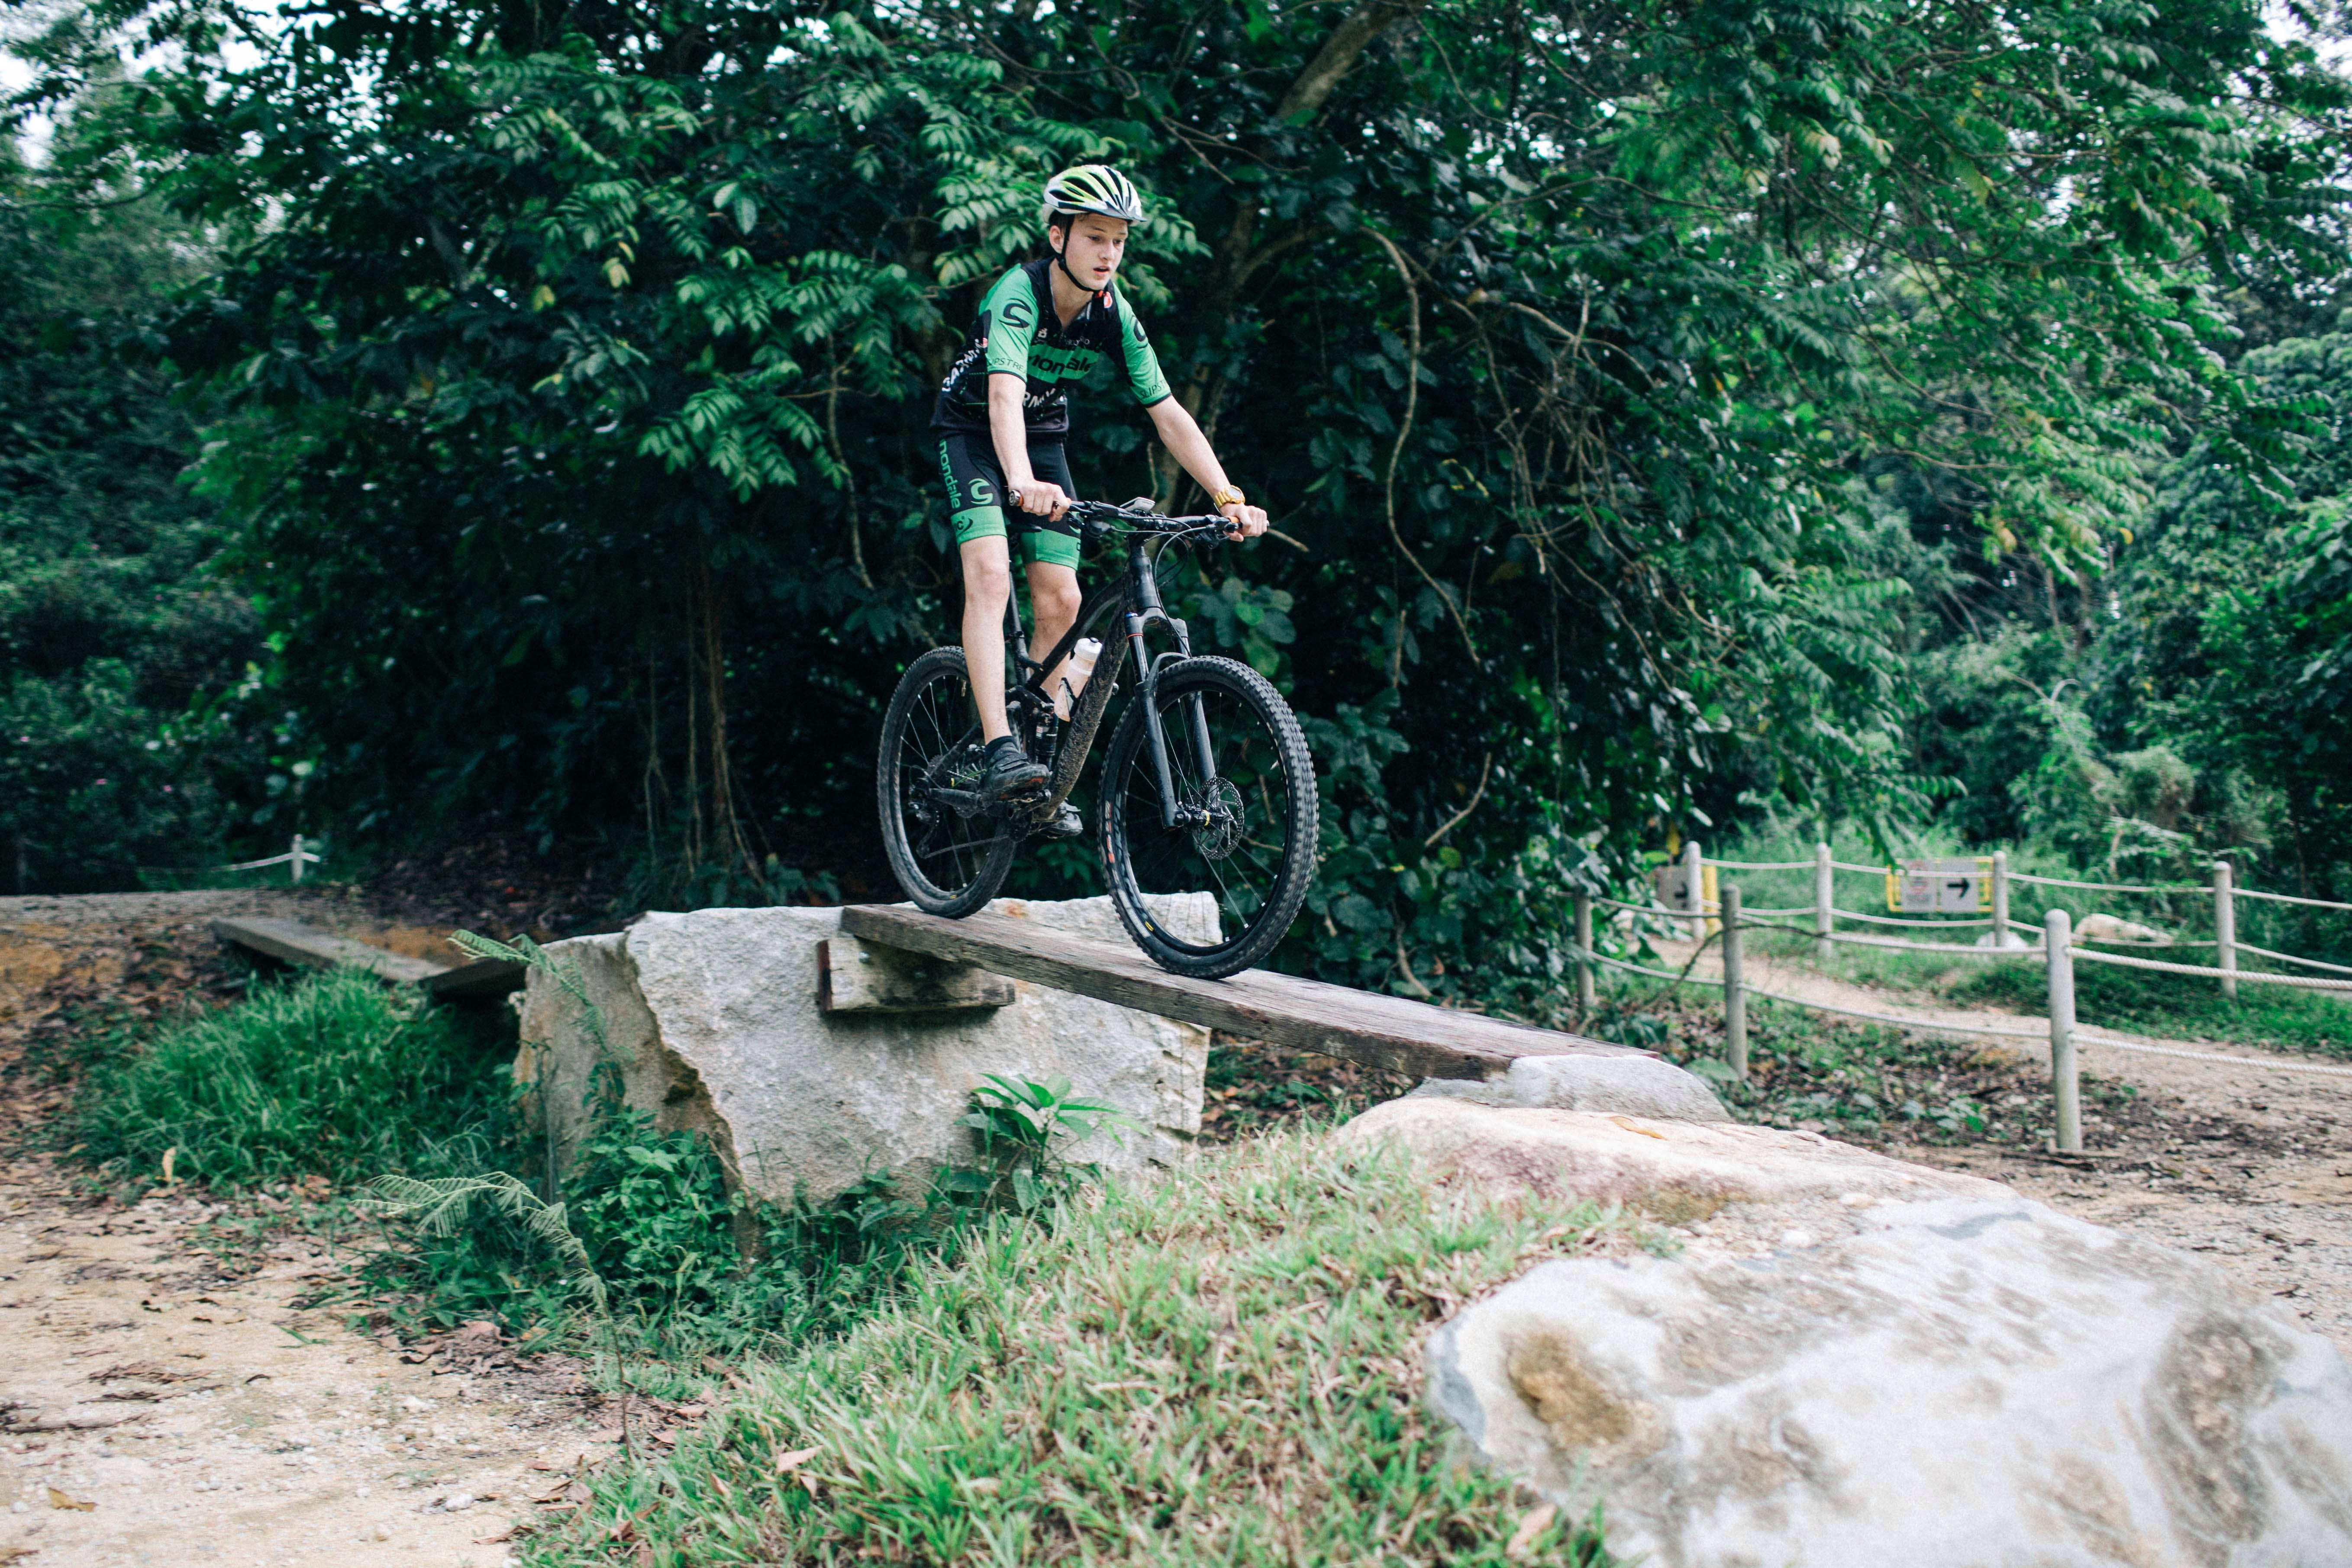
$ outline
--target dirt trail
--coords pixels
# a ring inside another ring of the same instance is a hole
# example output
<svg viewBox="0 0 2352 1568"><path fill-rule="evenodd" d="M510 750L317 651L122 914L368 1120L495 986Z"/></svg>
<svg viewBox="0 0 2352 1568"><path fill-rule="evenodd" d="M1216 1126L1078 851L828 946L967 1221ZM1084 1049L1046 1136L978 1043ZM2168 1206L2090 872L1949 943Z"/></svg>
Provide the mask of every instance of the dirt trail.
<svg viewBox="0 0 2352 1568"><path fill-rule="evenodd" d="M335 1313L295 1310L304 1290L337 1270L307 1245L280 1245L259 1271L235 1281L212 1275L186 1234L210 1212L198 1200L151 1198L130 1209L97 1208L75 1196L39 1159L0 1173L0 1400L6 1426L0 1446L14 1478L0 1484L0 1563L28 1548L37 1565L258 1563L345 1568L424 1563L486 1568L510 1561L500 1537L586 1455L600 1457L611 1434L593 1432L572 1375L471 1377L440 1359L421 1364L343 1328Z"/></svg>
<svg viewBox="0 0 2352 1568"><path fill-rule="evenodd" d="M226 1268L191 1235L214 1211L194 1196L152 1196L127 1210L76 1192L46 1155L23 1153L0 1170L0 1564L23 1559L34 1566L210 1563L358 1568L396 1563L488 1567L510 1560L499 1536L566 1489L565 1472L608 1454L618 1432L565 1358L499 1354L494 1332L458 1336L432 1355L351 1331L338 1312L298 1306L340 1270L309 1238L287 1231L253 1268ZM278 914L429 952L441 933L382 920L349 893L264 889L0 900L0 1123L21 1138L59 1109L79 1009L150 1017L197 996L226 1001L243 983L205 925L219 915Z"/></svg>
<svg viewBox="0 0 2352 1568"><path fill-rule="evenodd" d="M1902 1156L1996 1179L2082 1217L2209 1256L2249 1289L2272 1298L2352 1355L2352 1078L2294 1070L2323 1063L2320 1058L2231 1043L2130 1037L2129 1040L2203 1055L2249 1058L2253 1064L2208 1061L2122 1050L2084 1036L2077 1049L2084 1075L2132 1085L2140 1092L2126 1115L2085 1110L2084 1158L1986 1145L1899 1145ZM1911 991L1860 984L1827 976L1799 963L1750 953L1745 968L1752 984L1790 996L1921 1021L2047 1027L2042 1020L1996 1009L1951 1007ZM1977 1040L1969 1048L2009 1048L2047 1070L2046 1039ZM1667 943L1658 949L1676 971L1690 958L1688 943ZM1695 973L1720 975L1711 948Z"/></svg>

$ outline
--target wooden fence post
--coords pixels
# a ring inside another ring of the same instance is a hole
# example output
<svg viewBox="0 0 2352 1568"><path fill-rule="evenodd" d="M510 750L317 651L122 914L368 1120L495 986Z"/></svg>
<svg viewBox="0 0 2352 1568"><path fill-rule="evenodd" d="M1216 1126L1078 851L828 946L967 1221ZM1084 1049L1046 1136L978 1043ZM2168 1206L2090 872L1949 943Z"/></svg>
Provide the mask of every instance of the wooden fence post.
<svg viewBox="0 0 2352 1568"><path fill-rule="evenodd" d="M298 833L292 836L289 867L291 883L299 885L303 880L304 837Z"/></svg>
<svg viewBox="0 0 2352 1568"><path fill-rule="evenodd" d="M1595 965L1591 955L1594 952L1593 908L1591 895L1579 889L1572 896L1574 941L1576 945L1576 982L1578 1005L1588 1015L1595 1005Z"/></svg>
<svg viewBox="0 0 2352 1568"><path fill-rule="evenodd" d="M1691 940L1695 942L1704 942L1706 935L1706 925L1704 887L1704 857L1699 840L1685 841L1683 857L1685 878L1685 910L1690 914Z"/></svg>
<svg viewBox="0 0 2352 1568"><path fill-rule="evenodd" d="M1998 951L2011 945L2009 882L2006 850L1997 850L1992 857L1990 896L1993 935L1990 945Z"/></svg>
<svg viewBox="0 0 2352 1568"><path fill-rule="evenodd" d="M1738 885L1725 885L1720 890L1725 1022L1727 1044L1726 1064L1735 1078L1744 1080L1748 1075L1748 1047L1741 921L1742 895Z"/></svg>
<svg viewBox="0 0 2352 1568"><path fill-rule="evenodd" d="M2081 1152L2082 1135L2078 1072L2074 1045L2074 995L2071 948L2071 918L2064 909L2052 909L2044 921L2052 1070L2056 1114L2056 1150L2065 1152Z"/></svg>
<svg viewBox="0 0 2352 1568"><path fill-rule="evenodd" d="M2238 993L2234 973L2238 967L2235 938L2233 870L2231 863L2225 859L2216 859L2212 868L2214 918L2218 955L2216 966L2226 973L2219 984L2224 998L2234 1001Z"/></svg>
<svg viewBox="0 0 2352 1568"><path fill-rule="evenodd" d="M1830 944L1826 940L1834 929L1834 870L1831 847L1827 843L1817 843L1815 855L1814 890L1817 961L1825 957Z"/></svg>

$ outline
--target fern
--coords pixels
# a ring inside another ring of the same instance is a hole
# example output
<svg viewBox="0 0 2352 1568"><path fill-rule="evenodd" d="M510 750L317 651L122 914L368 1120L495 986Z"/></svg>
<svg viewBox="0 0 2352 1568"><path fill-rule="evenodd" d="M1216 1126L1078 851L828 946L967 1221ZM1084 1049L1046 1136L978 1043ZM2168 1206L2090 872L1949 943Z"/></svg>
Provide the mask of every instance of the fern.
<svg viewBox="0 0 2352 1568"><path fill-rule="evenodd" d="M586 1248L569 1226L565 1205L543 1201L527 1184L504 1171L487 1174L424 1180L391 1174L374 1177L360 1205L364 1210L388 1218L412 1221L427 1237L450 1237L461 1230L477 1202L487 1205L493 1213L519 1220L529 1233L557 1255L573 1285L589 1296L599 1321L609 1332L614 1327L606 1283L593 1267Z"/></svg>

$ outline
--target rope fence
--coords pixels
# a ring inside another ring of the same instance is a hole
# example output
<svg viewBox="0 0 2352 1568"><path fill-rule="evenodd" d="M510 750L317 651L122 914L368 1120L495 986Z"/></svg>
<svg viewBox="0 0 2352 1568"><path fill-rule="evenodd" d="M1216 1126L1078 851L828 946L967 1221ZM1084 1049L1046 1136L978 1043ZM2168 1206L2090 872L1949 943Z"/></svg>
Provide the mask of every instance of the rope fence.
<svg viewBox="0 0 2352 1568"><path fill-rule="evenodd" d="M263 869L280 865L289 865L289 883L298 885L302 881L305 866L320 864L323 858L308 845L312 842L299 833L292 837L289 851L257 859L215 866L187 868L138 867L137 870L149 875L182 876Z"/></svg>
<svg viewBox="0 0 2352 1568"><path fill-rule="evenodd" d="M1747 1077L1746 1002L1752 998L1914 1031L2048 1041L2059 1150L2076 1153L2083 1148L2077 1042L2120 1051L2336 1077L2352 1077L2352 1067L2274 1061L2163 1046L2075 1023L2074 965L2077 960L2215 981L2225 997L2234 1000L2240 982L2320 993L2352 993L2352 967L2281 952L2236 940L2235 900L2241 896L2324 909L2352 910L2352 904L2236 889L2231 863L2216 861L2211 886L2103 883L2010 872L2005 851L1981 860L1874 868L1836 861L1823 844L1811 862L1736 862L1706 859L1698 843L1686 842L1675 862L1660 872L1656 898L1645 905L1582 893L1574 896L1578 998L1588 1008L1594 1005L1593 978L1601 967L1723 993L1727 1065L1736 1078ZM1744 932L1767 930L1829 943L2039 963L2047 971L2048 1016L2037 1028L1964 1023L1847 1007L1766 990L1745 980ZM2067 909L2051 908L2039 926L2009 918L2011 883L2102 892L2207 895L2213 899L2215 938L2186 941L2105 925L2096 936L2077 935ZM1595 908L1689 929L1695 940L1722 940L1722 978L1663 971L1601 954L1592 945ZM1745 910L1738 885L1715 887L1709 871L1805 871L1814 872L1815 903L1810 908ZM1907 913L1882 915L1836 907L1834 874L1841 871L1883 878L1889 905ZM1944 942L1836 930L1840 921L1917 931L1990 929L1979 943ZM2215 963L2194 964L2102 950L2125 945L2214 950ZM2241 953L2326 973L2281 973L2240 968ZM1811 916L1811 928L1780 921Z"/></svg>

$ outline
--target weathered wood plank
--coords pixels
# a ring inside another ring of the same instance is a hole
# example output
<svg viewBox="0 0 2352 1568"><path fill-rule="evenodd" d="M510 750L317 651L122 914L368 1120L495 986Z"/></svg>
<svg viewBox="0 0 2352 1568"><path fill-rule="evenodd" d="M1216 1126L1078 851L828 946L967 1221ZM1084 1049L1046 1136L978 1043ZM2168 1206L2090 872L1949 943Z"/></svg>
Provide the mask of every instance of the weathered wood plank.
<svg viewBox="0 0 2352 1568"><path fill-rule="evenodd" d="M217 918L210 923L215 937L281 960L316 967L352 966L364 969L391 981L420 984L449 973L453 966L403 955L293 921L263 917Z"/></svg>
<svg viewBox="0 0 2352 1568"><path fill-rule="evenodd" d="M483 1000L505 995L524 989L528 967L517 962L489 958L478 958L427 977L421 983L427 993L438 1000Z"/></svg>
<svg viewBox="0 0 2352 1568"><path fill-rule="evenodd" d="M916 952L1234 1034L1422 1077L1471 1079L1498 1076L1520 1057L1575 1055L1650 1055L1624 1047L1398 998L1256 970L1218 982L1187 978L1162 971L1139 951L1042 930L1022 920L988 910L954 921L900 907L849 906L842 910L843 931L866 941Z"/></svg>
<svg viewBox="0 0 2352 1568"><path fill-rule="evenodd" d="M886 1015L994 1009L1011 1005L1018 996L1013 980L971 965L949 963L901 948L868 944L850 937L824 939L819 942L818 1008L827 1014L858 1013Z"/></svg>

